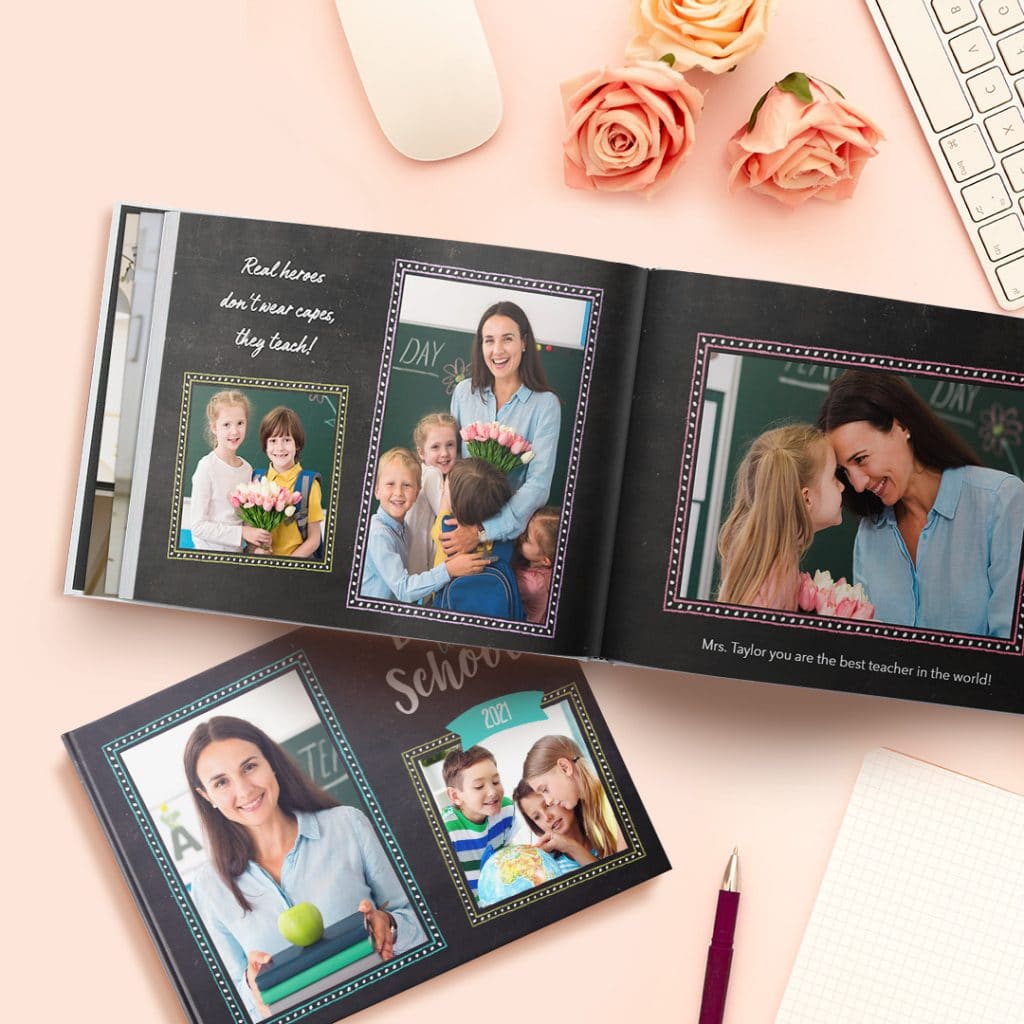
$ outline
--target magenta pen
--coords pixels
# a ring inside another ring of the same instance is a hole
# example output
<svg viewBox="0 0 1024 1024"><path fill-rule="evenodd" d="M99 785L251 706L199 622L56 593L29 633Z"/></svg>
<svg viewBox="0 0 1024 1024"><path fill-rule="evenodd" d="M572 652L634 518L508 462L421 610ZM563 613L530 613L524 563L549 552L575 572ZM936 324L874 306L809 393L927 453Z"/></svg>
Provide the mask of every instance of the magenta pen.
<svg viewBox="0 0 1024 1024"><path fill-rule="evenodd" d="M733 941L739 901L739 869L738 852L735 847L727 865L718 899L711 943L709 947L699 1020L699 1024L722 1024L733 953Z"/></svg>

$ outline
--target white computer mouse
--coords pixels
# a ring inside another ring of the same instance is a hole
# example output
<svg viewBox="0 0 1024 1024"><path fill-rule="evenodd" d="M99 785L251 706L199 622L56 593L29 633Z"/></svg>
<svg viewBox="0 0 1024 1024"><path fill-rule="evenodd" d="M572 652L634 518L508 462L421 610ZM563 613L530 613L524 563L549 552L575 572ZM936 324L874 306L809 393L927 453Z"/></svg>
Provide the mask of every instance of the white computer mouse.
<svg viewBox="0 0 1024 1024"><path fill-rule="evenodd" d="M372 109L386 138L403 155L421 161L439 160L464 153L482 144L496 132L502 112L500 87L488 44L473 0L336 0L336 5L353 58Z"/></svg>

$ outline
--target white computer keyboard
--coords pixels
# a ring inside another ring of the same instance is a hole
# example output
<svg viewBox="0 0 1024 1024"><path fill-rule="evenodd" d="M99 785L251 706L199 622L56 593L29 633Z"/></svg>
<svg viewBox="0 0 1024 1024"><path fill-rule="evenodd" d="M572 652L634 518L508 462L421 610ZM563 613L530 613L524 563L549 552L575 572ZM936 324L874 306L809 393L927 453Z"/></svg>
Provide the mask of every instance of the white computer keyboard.
<svg viewBox="0 0 1024 1024"><path fill-rule="evenodd" d="M866 0L914 109L999 305L1008 310L1024 309L1024 0Z"/></svg>

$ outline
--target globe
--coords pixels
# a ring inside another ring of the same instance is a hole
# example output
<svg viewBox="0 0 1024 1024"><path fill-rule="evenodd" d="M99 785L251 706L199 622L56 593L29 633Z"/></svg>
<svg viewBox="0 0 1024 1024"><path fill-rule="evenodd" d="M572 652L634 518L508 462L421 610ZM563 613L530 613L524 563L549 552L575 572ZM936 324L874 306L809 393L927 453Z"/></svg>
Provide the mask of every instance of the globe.
<svg viewBox="0 0 1024 1024"><path fill-rule="evenodd" d="M547 852L530 845L513 845L500 848L489 857L481 869L478 881L477 899L480 906L486 906L518 895L538 885L558 877L560 873L554 858Z"/></svg>

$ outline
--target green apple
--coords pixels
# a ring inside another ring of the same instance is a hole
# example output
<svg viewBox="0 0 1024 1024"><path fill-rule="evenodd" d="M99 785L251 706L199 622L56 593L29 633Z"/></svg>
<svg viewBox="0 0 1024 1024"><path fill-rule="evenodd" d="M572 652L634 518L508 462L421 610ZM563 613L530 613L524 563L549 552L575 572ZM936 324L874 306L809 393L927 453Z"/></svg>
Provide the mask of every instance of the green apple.
<svg viewBox="0 0 1024 1024"><path fill-rule="evenodd" d="M322 915L318 908L309 902L301 902L283 911L278 918L278 927L281 934L287 941L301 947L310 946L323 936L324 926Z"/></svg>

